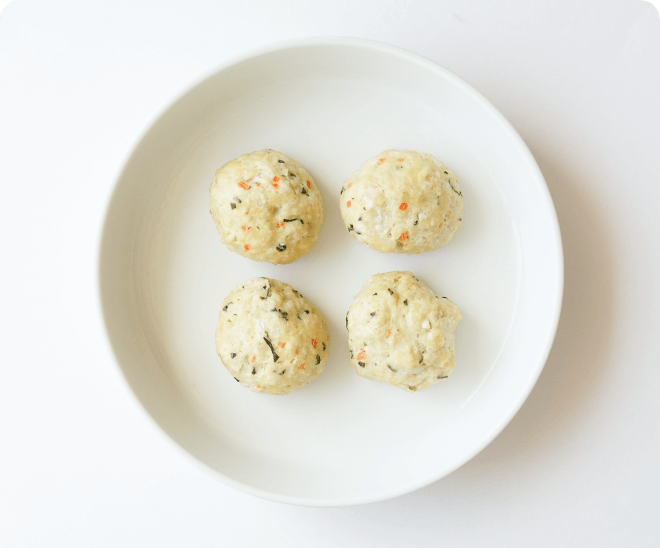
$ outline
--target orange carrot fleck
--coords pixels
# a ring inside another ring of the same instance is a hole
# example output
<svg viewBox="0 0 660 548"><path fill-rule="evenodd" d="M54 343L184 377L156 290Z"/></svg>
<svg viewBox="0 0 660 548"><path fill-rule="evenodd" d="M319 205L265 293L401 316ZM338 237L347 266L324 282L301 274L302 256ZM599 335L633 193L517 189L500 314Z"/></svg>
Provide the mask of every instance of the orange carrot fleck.
<svg viewBox="0 0 660 548"><path fill-rule="evenodd" d="M280 181L280 177L276 176L274 176L272 180L275 184L276 183Z"/></svg>
<svg viewBox="0 0 660 548"><path fill-rule="evenodd" d="M392 333L391 330L388 330L386 338L389 338L390 337Z"/></svg>
<svg viewBox="0 0 660 548"><path fill-rule="evenodd" d="M361 347L360 351L357 356L357 360L362 360L366 358L366 353L364 349L362 348Z"/></svg>
<svg viewBox="0 0 660 548"><path fill-rule="evenodd" d="M256 183L255 182L256 186L260 186L262 184L260 183Z"/></svg>
<svg viewBox="0 0 660 548"><path fill-rule="evenodd" d="M348 200L346 204L349 209L351 206L351 200Z"/></svg>
<svg viewBox="0 0 660 548"><path fill-rule="evenodd" d="M300 365L300 369L302 370L305 370L305 365L304 363Z"/></svg>
<svg viewBox="0 0 660 548"><path fill-rule="evenodd" d="M409 238L407 232L403 232L398 239L399 241L403 241Z"/></svg>
<svg viewBox="0 0 660 548"><path fill-rule="evenodd" d="M284 348L286 344L286 342L280 342L279 345L282 348Z"/></svg>
<svg viewBox="0 0 660 548"><path fill-rule="evenodd" d="M309 189L310 187L311 189L311 183L308 179L306 182Z"/></svg>
<svg viewBox="0 0 660 548"><path fill-rule="evenodd" d="M282 227L284 227L284 223L285 222L282 221L278 222L277 226L281 228Z"/></svg>
<svg viewBox="0 0 660 548"><path fill-rule="evenodd" d="M298 349L296 349L295 352L296 355L300 354L299 353Z"/></svg>
<svg viewBox="0 0 660 548"><path fill-rule="evenodd" d="M315 347L316 349L317 344L317 340L312 338L311 343L314 349Z"/></svg>
<svg viewBox="0 0 660 548"><path fill-rule="evenodd" d="M256 356L255 354L252 358L252 362L253 364L256 360Z"/></svg>
<svg viewBox="0 0 660 548"><path fill-rule="evenodd" d="M378 166L382 165L385 161L385 158L382 158L378 160L376 164Z"/></svg>
<svg viewBox="0 0 660 548"><path fill-rule="evenodd" d="M350 188L351 187L353 183L349 183L347 186L347 188Z"/></svg>
<svg viewBox="0 0 660 548"><path fill-rule="evenodd" d="M248 215L250 212L250 210L246 210L245 214Z"/></svg>
<svg viewBox="0 0 660 548"><path fill-rule="evenodd" d="M404 202L405 203L401 203L399 207L400 210L404 211L408 208L408 204Z"/></svg>
<svg viewBox="0 0 660 548"><path fill-rule="evenodd" d="M248 252L252 249L251 246L252 245L247 244L245 245L244 246L244 251Z"/></svg>
<svg viewBox="0 0 660 548"><path fill-rule="evenodd" d="M244 189L248 189L250 187L244 182L242 181L238 183L238 186Z"/></svg>
<svg viewBox="0 0 660 548"><path fill-rule="evenodd" d="M274 182L270 184L272 185L272 186L277 189L279 188L279 184Z"/></svg>
<svg viewBox="0 0 660 548"><path fill-rule="evenodd" d="M404 160L404 158L399 158L398 157L397 162L403 162Z"/></svg>
<svg viewBox="0 0 660 548"><path fill-rule="evenodd" d="M263 388L261 386L257 384L256 387L259 389Z"/></svg>
<svg viewBox="0 0 660 548"><path fill-rule="evenodd" d="M247 232L249 234L250 230L251 232L252 227L250 226L244 226L240 228L243 228L241 229Z"/></svg>

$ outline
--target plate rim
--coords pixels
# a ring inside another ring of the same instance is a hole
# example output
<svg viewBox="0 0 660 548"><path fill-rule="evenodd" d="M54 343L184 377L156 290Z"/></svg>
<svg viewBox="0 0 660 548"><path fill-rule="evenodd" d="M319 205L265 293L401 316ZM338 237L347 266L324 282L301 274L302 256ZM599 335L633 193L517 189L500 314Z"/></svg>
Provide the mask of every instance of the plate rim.
<svg viewBox="0 0 660 548"><path fill-rule="evenodd" d="M122 380L140 410L156 428L163 438L190 462L208 475L235 489L266 500L300 506L319 507L339 507L360 505L384 501L410 493L429 485L447 476L471 460L491 443L506 427L522 407L535 386L544 368L555 339L562 308L564 288L564 255L560 228L554 202L542 172L527 145L513 126L487 98L465 81L441 65L419 54L391 44L363 38L335 36L313 36L274 41L235 54L180 87L150 117L147 122L130 142L116 170L102 206L96 241L95 257L96 269L96 310L106 349L113 358ZM555 265L556 291L553 314L548 324L547 336L533 375L530 375L528 383L495 428L470 451L435 474L418 481L393 489L388 489L369 496L322 498L313 498L285 495L250 486L225 475L196 458L171 437L151 414L134 391L120 364L108 332L102 286L102 254L108 231L108 214L121 180L138 146L167 112L188 93L219 73L255 57L289 49L303 48L311 46L352 46L397 56L442 76L478 102L515 142L532 172L532 178L546 205L550 220L549 227L556 252Z"/></svg>

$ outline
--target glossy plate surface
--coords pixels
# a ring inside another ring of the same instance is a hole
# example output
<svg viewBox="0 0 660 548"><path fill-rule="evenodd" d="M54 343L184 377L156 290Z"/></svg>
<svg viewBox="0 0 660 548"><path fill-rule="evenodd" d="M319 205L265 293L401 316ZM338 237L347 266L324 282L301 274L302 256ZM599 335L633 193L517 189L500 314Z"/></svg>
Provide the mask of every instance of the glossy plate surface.
<svg viewBox="0 0 660 548"><path fill-rule="evenodd" d="M118 363L133 392L160 428L211 475L234 487L265 498L297 504L339 506L383 500L417 489L454 471L486 446L506 425L521 406L540 374L553 340L562 303L563 267L560 232L550 195L533 157L512 127L483 97L449 71L412 53L384 44L352 39L322 38L275 43L227 64L183 94L155 120L138 141L119 176L107 210L99 251L100 297L107 333ZM456 302L464 315L456 334L457 366L449 379L417 394L357 377L348 360L345 314L355 294L373 273L409 269L439 294ZM254 394L236 383L215 354L214 332L222 299L236 284L255 275L279 279L299 290L324 313L330 328L330 355L325 372L308 386L285 397ZM369 158L390 147L433 153L456 174L464 195L463 224L447 247L419 256L383 255L357 243L344 229L338 209L339 190L345 178ZM240 154L269 147L299 160L313 176L323 195L325 220L317 244L299 262L281 266L252 262L225 249L209 215L209 186L217 168Z"/></svg>

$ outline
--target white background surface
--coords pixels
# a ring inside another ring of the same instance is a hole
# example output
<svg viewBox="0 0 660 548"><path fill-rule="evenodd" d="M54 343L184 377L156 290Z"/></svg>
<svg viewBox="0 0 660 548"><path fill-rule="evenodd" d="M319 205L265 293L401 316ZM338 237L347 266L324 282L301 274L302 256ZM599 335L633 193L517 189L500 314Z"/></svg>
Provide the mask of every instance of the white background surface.
<svg viewBox="0 0 660 548"><path fill-rule="evenodd" d="M652 5L638 1L497 2L336 0L332 2L53 2L20 0L7 6L0 19L0 228L3 256L1 279L2 382L0 386L0 546L262 546L564 546L658 546L660 477L660 340L658 336L660 291L660 19ZM179 91L229 56L265 42L305 35L349 35L385 41L417 52L447 67L487 96L516 127L534 154L549 184L563 232L566 267L564 309L554 349L533 393L506 430L477 457L450 476L414 494L379 504L342 509L300 508L260 500L230 489L201 473L166 442L130 394L109 354L96 312L95 247L104 205L119 165L143 127Z"/></svg>

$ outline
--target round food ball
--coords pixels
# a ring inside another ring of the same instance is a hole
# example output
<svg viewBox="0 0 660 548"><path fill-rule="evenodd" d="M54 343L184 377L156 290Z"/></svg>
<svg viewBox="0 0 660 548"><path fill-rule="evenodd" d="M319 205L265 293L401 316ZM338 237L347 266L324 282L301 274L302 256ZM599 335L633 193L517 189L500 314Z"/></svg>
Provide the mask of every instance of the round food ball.
<svg viewBox="0 0 660 548"><path fill-rule="evenodd" d="M413 151L387 150L366 162L356 173L349 177L341 190L340 209L343 221L350 234L359 241L380 252L411 253L417 254L434 250L448 243L461 223L463 206L461 189L454 175L434 156Z"/></svg>
<svg viewBox="0 0 660 548"><path fill-rule="evenodd" d="M216 331L216 349L224 365L239 383L255 392L280 395L287 394L307 384L323 371L328 355L329 336L325 320L321 313L298 292L286 283L266 278L253 278L234 288L224 300Z"/></svg>
<svg viewBox="0 0 660 548"><path fill-rule="evenodd" d="M223 243L232 251L256 261L277 264L287 264L296 260L309 251L318 237L323 215L321 195L312 178L298 162L278 152L268 149L243 155L229 162L216 171L215 178L210 187L210 211Z"/></svg>
<svg viewBox="0 0 660 548"><path fill-rule="evenodd" d="M462 316L456 305L445 297L440 298L409 272L389 272L372 276L356 297L349 309L346 319L346 324L349 334L349 346L351 361L358 375L391 384L410 392L422 391L442 379L447 378L454 368L455 362L454 331Z"/></svg>

